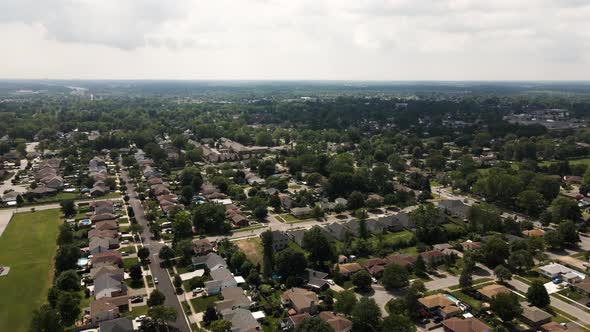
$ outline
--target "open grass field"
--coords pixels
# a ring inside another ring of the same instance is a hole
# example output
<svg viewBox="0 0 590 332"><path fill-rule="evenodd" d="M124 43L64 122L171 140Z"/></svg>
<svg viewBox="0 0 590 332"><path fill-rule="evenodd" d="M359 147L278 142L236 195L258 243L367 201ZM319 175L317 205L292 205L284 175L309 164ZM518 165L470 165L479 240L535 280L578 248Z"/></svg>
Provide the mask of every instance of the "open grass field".
<svg viewBox="0 0 590 332"><path fill-rule="evenodd" d="M7 228L0 238L0 265L9 266L10 270L8 275L0 278L0 331L23 332L28 331L32 311L40 306L45 300L47 291L53 280L53 261L57 246L56 242L60 221L58 209L15 214Z"/></svg>
<svg viewBox="0 0 590 332"><path fill-rule="evenodd" d="M258 264L262 264L262 258L263 260L262 251L262 246L260 238L251 238L253 239L241 240L234 242L238 247L254 265Z"/></svg>

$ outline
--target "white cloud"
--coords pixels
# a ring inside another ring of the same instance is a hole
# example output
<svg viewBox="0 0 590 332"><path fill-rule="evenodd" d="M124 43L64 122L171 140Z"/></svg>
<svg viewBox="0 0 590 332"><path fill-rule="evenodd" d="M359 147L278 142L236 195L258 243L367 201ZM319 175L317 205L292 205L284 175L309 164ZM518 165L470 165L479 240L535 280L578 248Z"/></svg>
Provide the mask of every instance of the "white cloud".
<svg viewBox="0 0 590 332"><path fill-rule="evenodd" d="M0 77L163 78L376 79L587 79L590 71L590 3L580 0L312 0L3 0L0 4L0 38L13 44L5 47L3 57L9 60L0 65Z"/></svg>

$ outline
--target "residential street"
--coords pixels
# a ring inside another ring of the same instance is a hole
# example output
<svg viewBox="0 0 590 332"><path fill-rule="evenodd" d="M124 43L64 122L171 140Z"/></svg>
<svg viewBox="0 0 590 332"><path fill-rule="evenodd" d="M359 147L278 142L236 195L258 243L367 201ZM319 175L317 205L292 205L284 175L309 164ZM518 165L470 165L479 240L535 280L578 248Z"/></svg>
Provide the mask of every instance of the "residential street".
<svg viewBox="0 0 590 332"><path fill-rule="evenodd" d="M425 283L425 287L429 290L436 290L445 289L455 285L459 285L459 278L460 277L448 274L446 278L435 279ZM477 264L478 269L473 273L473 280L476 280L484 278L493 278L493 272L481 264Z"/></svg>
<svg viewBox="0 0 590 332"><path fill-rule="evenodd" d="M190 327L181 305L178 299L173 285L168 273L165 268L160 267L160 260L158 256L158 252L165 244L151 239L151 233L141 203L137 197L134 186L128 182L128 176L126 171L121 171L121 179L127 183L127 192L130 199L129 204L133 209L136 218L138 222L143 228L142 235L144 246L150 249L150 257L151 261L150 268L152 276L158 278L159 282L155 287L165 295L165 305L176 309L178 315L176 322L170 324L183 332L191 332Z"/></svg>

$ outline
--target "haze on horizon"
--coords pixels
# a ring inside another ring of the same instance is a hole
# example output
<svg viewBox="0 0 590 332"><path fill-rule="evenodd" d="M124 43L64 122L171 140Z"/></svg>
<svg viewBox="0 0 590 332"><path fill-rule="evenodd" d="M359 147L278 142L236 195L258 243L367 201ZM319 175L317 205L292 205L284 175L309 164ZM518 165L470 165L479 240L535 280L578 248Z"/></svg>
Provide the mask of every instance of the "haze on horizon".
<svg viewBox="0 0 590 332"><path fill-rule="evenodd" d="M127 0L2 0L0 4L0 37L4 42L0 65L0 78L99 79L190 79L341 80L588 80L590 76L590 3L584 0L501 0L487 1L465 0L217 0Z"/></svg>

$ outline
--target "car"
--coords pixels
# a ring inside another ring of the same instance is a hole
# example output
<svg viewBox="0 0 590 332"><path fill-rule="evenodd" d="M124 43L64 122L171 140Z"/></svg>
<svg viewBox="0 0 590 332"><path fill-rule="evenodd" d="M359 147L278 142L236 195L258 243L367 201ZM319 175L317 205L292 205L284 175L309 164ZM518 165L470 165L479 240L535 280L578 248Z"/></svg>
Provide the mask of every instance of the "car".
<svg viewBox="0 0 590 332"><path fill-rule="evenodd" d="M587 302L585 305L590 308L590 302Z"/></svg>
<svg viewBox="0 0 590 332"><path fill-rule="evenodd" d="M195 295L204 291L204 289L200 287L198 287L192 290L194 296Z"/></svg>
<svg viewBox="0 0 590 332"><path fill-rule="evenodd" d="M153 280L154 284L158 284L159 282L158 278L156 277L154 277Z"/></svg>
<svg viewBox="0 0 590 332"><path fill-rule="evenodd" d="M556 284L560 284L562 282L561 278L557 277L552 280L553 284L558 285Z"/></svg>
<svg viewBox="0 0 590 332"><path fill-rule="evenodd" d="M331 279L329 279L325 280L329 283L328 284L333 286L334 284L335 286L335 282Z"/></svg>
<svg viewBox="0 0 590 332"><path fill-rule="evenodd" d="M141 297L138 297L132 298L130 302L133 303L141 303L145 300L142 299L144 298L140 296Z"/></svg>
<svg viewBox="0 0 590 332"><path fill-rule="evenodd" d="M371 279L373 283L377 283L378 281L376 278L372 277Z"/></svg>
<svg viewBox="0 0 590 332"><path fill-rule="evenodd" d="M121 256L125 256L123 257L129 256L129 253L124 251L122 253L121 251Z"/></svg>
<svg viewBox="0 0 590 332"><path fill-rule="evenodd" d="M147 316L145 315L141 315L137 317L136 320L136 321L141 322L147 319Z"/></svg>
<svg viewBox="0 0 590 332"><path fill-rule="evenodd" d="M429 320L430 319L424 318L420 320L420 324L425 325L429 323L431 321Z"/></svg>

